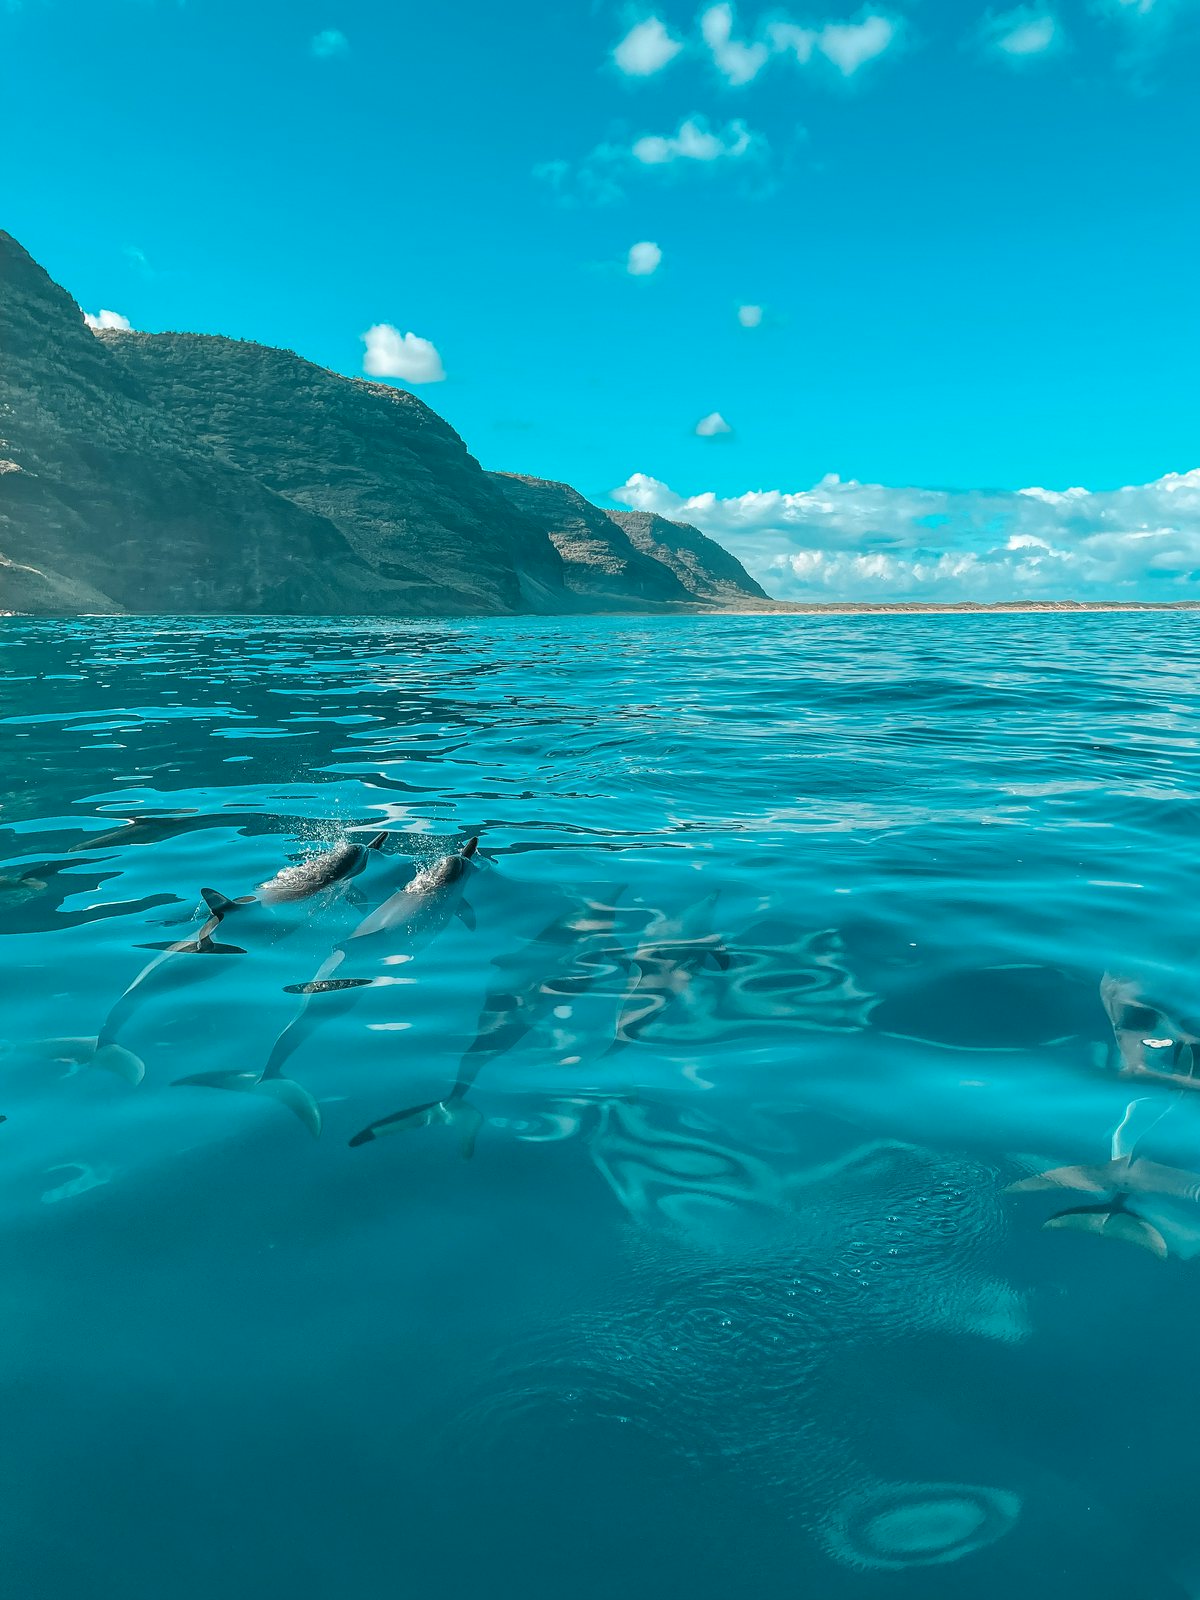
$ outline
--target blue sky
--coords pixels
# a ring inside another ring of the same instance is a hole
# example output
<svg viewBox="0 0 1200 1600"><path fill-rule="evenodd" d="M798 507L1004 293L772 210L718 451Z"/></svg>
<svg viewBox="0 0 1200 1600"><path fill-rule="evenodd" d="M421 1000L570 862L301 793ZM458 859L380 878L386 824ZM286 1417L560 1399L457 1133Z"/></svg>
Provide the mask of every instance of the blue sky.
<svg viewBox="0 0 1200 1600"><path fill-rule="evenodd" d="M1199 0L1071 0L1019 8L924 0L849 7L476 3L450 7L307 0L0 0L0 112L8 151L2 221L90 312L112 309L139 327L221 332L285 346L345 373L407 374L485 463L567 480L598 500L623 484L625 501L687 512L736 549L781 593L840 594L1089 590L1182 594L1200 555L1200 479L1154 481L1200 466L1196 372L1200 369ZM1120 561L1063 562L1081 538L1165 532L1167 544L1127 546ZM1028 487L1094 491L1068 504L1013 496ZM802 498L833 473L836 509ZM1126 501L1110 491L1150 484Z"/></svg>

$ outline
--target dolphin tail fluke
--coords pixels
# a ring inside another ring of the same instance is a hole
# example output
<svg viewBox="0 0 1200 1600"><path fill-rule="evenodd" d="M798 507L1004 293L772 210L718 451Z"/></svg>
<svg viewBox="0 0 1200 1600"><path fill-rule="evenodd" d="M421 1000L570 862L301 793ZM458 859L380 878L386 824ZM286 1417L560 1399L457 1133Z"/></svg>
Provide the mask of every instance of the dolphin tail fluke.
<svg viewBox="0 0 1200 1600"><path fill-rule="evenodd" d="M1052 1168L1009 1184L1005 1189L1005 1193L1036 1192L1061 1188L1093 1193L1102 1193L1113 1188L1113 1183L1104 1169L1079 1165Z"/></svg>
<svg viewBox="0 0 1200 1600"><path fill-rule="evenodd" d="M261 1095L280 1102L293 1112L314 1137L319 1136L322 1120L320 1109L312 1095L297 1082L281 1077L264 1077L259 1073L242 1069L207 1071L174 1080L174 1086L191 1087L207 1087Z"/></svg>
<svg viewBox="0 0 1200 1600"><path fill-rule="evenodd" d="M248 904L253 904L258 896L249 895L232 898L212 888L202 888L200 892L202 898L212 915L219 918Z"/></svg>
<svg viewBox="0 0 1200 1600"><path fill-rule="evenodd" d="M1138 1245L1163 1260L1168 1256L1167 1244L1161 1233L1144 1219L1125 1209L1116 1201L1104 1206L1074 1208L1054 1215L1042 1225L1045 1230L1067 1229L1089 1233Z"/></svg>
<svg viewBox="0 0 1200 1600"><path fill-rule="evenodd" d="M368 850L377 850L381 848L389 836L387 831L381 831L370 839L364 847Z"/></svg>
<svg viewBox="0 0 1200 1600"><path fill-rule="evenodd" d="M98 1045L91 1064L111 1072L133 1086L140 1085L145 1076L145 1065L141 1058L126 1048L114 1043Z"/></svg>
<svg viewBox="0 0 1200 1600"><path fill-rule="evenodd" d="M278 1101L293 1113L314 1138L319 1137L322 1127L322 1113L314 1096L297 1081L281 1077L261 1079L255 1087L255 1091Z"/></svg>

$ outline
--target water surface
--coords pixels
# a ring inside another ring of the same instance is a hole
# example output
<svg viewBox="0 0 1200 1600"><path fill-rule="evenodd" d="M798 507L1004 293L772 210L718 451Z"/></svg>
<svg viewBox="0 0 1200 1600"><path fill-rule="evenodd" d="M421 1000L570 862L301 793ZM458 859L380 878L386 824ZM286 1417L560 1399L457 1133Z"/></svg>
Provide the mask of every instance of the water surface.
<svg viewBox="0 0 1200 1600"><path fill-rule="evenodd" d="M1098 988L1106 971L1127 978L1182 1038L1195 1020L1200 942L1197 633L1191 617L1154 615L368 623L8 619L0 623L0 1037L1 1527L7 1592L26 1600L210 1600L213 1595L716 1599L749 1595L1185 1599L1197 1587L1195 1326L1200 1212L1194 1199L1134 1199L1168 1252L1044 1222L1105 1194L1005 1191L1038 1170L1107 1161L1118 1125L1138 1155L1200 1173L1200 1110L1188 1093L1123 1078ZM181 1084L198 1073L260 1071L330 951L416 871L478 834L481 848L457 913L346 956L362 987L314 997L287 1072L320 1106L319 1139L278 1099ZM218 937L241 953L171 956L119 1033L146 1073L137 1086L57 1040L93 1037L158 945L197 936L203 887L239 897L292 860L384 829L390 838L358 877L310 902L229 917ZM445 1099L458 1081L470 1113L351 1147L360 1129L404 1107Z"/></svg>

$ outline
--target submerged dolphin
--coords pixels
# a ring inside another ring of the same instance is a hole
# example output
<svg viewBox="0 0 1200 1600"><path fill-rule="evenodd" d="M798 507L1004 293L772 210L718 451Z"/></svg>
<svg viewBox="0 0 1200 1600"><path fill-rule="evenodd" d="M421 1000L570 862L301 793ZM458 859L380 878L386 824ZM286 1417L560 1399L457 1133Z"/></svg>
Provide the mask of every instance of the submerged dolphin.
<svg viewBox="0 0 1200 1600"><path fill-rule="evenodd" d="M336 883L347 880L361 873L366 865L371 851L380 849L388 837L387 831L377 834L364 844L345 840L329 849L283 869L270 879L257 886L257 897L262 903L269 904L302 900L315 895Z"/></svg>
<svg viewBox="0 0 1200 1600"><path fill-rule="evenodd" d="M154 813L123 819L121 827L98 834L89 834L83 839L68 847L68 853L88 852L114 845L150 843L157 838L169 837L178 824L187 822L198 813L194 809L178 812Z"/></svg>
<svg viewBox="0 0 1200 1600"><path fill-rule="evenodd" d="M353 1005L356 990L371 985L371 978L342 978L335 975L356 943L403 927L410 935L409 953L430 941L460 907L461 893L479 841L473 836L460 852L439 858L360 922L344 941L335 947L312 980L291 990L305 997L296 1015L280 1034L261 1073L240 1069L193 1074L174 1081L177 1086L213 1087L262 1094L285 1104L316 1137L323 1126L320 1109L314 1097L301 1085L283 1075L283 1066L315 1030ZM334 996L315 1008L311 1002L315 995Z"/></svg>
<svg viewBox="0 0 1200 1600"><path fill-rule="evenodd" d="M145 1069L141 1059L117 1043L117 1036L147 999L158 991L164 979L181 984L210 974L213 969L209 965L180 967L172 958L184 955L212 956L245 954L240 946L218 943L213 936L227 915L252 902L253 896L232 901L210 890L202 890L211 914L195 937L182 939L165 945L131 982L111 1009L97 1038L92 1064L109 1068L134 1083L141 1083Z"/></svg>
<svg viewBox="0 0 1200 1600"><path fill-rule="evenodd" d="M1127 1148L1123 1136L1138 1105L1145 1102L1133 1101L1114 1132L1110 1160L1094 1165L1070 1165L1049 1169L1009 1185L1006 1192L1042 1192L1059 1189L1111 1196L1099 1205L1071 1208L1051 1216L1043 1224L1044 1230L1073 1229L1137 1244L1165 1260L1169 1249L1160 1229L1128 1207L1130 1199L1154 1198L1195 1203L1200 1201L1200 1174L1136 1156L1136 1142Z"/></svg>
<svg viewBox="0 0 1200 1600"><path fill-rule="evenodd" d="M485 1065L518 1045L560 1002L594 980L604 968L596 964L595 941L612 935L616 907L588 899L584 904L554 918L517 956L503 955L494 959L492 965L500 969L500 979L486 992L474 1039L461 1059L458 1078L445 1099L409 1106L369 1124L348 1141L353 1148L392 1133L439 1125L459 1128L463 1158L471 1158L483 1117L465 1098ZM567 942L571 958L547 973L538 961L533 977L528 976L529 953L561 948Z"/></svg>

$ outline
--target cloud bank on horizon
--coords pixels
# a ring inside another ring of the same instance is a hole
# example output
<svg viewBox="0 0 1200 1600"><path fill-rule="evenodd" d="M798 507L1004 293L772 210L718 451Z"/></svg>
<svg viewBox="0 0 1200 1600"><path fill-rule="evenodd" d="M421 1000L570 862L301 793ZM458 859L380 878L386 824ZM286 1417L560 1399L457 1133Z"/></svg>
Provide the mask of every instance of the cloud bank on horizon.
<svg viewBox="0 0 1200 1600"><path fill-rule="evenodd" d="M724 499L708 492L684 498L653 477L637 472L611 495L624 506L691 523L732 551L771 595L789 600L846 601L932 600L981 602L1068 599L1179 600L1200 598L1200 467L1183 473L1170 472L1150 483L1096 493L1079 487L1058 491L1032 487L1011 492L886 487L828 476L813 488L796 492L756 491Z"/></svg>

